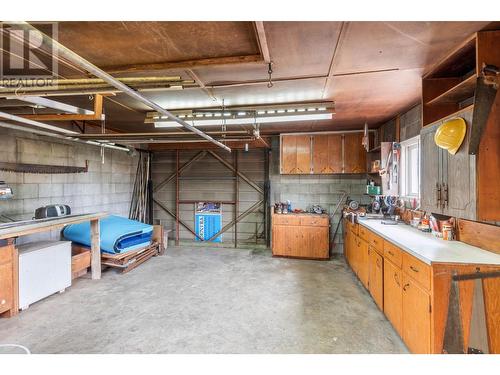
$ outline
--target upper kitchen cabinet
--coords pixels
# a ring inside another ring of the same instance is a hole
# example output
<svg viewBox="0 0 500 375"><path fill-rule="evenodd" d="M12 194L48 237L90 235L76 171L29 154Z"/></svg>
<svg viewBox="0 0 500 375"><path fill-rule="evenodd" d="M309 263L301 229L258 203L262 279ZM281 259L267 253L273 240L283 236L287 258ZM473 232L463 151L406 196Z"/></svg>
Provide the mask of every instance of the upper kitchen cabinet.
<svg viewBox="0 0 500 375"><path fill-rule="evenodd" d="M500 128L500 95L497 96L490 111L487 124L481 135L479 150L476 155L469 155L469 143L472 131L472 119L477 78L481 73L484 64L500 67L500 30L478 32L465 41L424 76L422 83L422 114L423 128L421 134L422 163L421 168L421 205L424 210L472 220L487 221L500 221L500 190L497 185L500 180ZM454 156L434 145L434 132L444 121L461 116L467 124L467 134L458 152Z"/></svg>
<svg viewBox="0 0 500 375"><path fill-rule="evenodd" d="M338 173L343 173L343 155L342 151L343 147L343 136L340 134L324 134L320 135L312 135L313 153L313 172L317 174Z"/></svg>
<svg viewBox="0 0 500 375"><path fill-rule="evenodd" d="M445 118L429 126L422 129L421 136L421 207L424 211L473 220L477 219L476 206L476 189L475 185L476 177L475 156L468 155L468 147L472 118L472 108L469 107L451 116ZM452 155L446 150L440 148L435 144L434 135L438 127L447 120L461 116L467 124L467 131L466 136L460 148L456 154Z"/></svg>
<svg viewBox="0 0 500 375"><path fill-rule="evenodd" d="M281 137L281 166L280 170L282 174L311 174L311 139L310 135L288 135Z"/></svg>
<svg viewBox="0 0 500 375"><path fill-rule="evenodd" d="M363 133L357 132L355 133L348 133L344 135L344 173L367 173L366 151L362 144Z"/></svg>
<svg viewBox="0 0 500 375"><path fill-rule="evenodd" d="M334 133L284 134L280 136L280 174L327 174L350 173L366 173L367 169L367 154L362 144L363 132L341 133Z"/></svg>

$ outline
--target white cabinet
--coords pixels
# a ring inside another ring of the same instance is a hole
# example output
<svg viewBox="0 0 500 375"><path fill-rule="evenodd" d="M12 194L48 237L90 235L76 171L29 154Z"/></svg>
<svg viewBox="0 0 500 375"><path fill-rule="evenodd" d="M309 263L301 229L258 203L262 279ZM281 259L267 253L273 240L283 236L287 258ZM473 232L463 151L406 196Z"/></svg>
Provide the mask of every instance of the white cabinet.
<svg viewBox="0 0 500 375"><path fill-rule="evenodd" d="M67 287L71 286L71 241L46 241L44 242L29 243L18 246L19 256L19 305L21 309L26 309L31 304L58 292L64 291Z"/></svg>

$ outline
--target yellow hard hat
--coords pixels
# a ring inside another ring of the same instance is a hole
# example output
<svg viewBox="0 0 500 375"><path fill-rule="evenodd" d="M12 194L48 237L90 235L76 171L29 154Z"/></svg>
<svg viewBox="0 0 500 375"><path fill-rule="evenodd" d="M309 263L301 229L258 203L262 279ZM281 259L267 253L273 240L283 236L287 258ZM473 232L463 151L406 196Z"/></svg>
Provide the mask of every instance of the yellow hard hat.
<svg viewBox="0 0 500 375"><path fill-rule="evenodd" d="M439 126L435 134L434 139L437 146L444 149L448 150L449 153L453 155L457 152L461 145L465 137L467 126L463 118L456 118L445 122Z"/></svg>

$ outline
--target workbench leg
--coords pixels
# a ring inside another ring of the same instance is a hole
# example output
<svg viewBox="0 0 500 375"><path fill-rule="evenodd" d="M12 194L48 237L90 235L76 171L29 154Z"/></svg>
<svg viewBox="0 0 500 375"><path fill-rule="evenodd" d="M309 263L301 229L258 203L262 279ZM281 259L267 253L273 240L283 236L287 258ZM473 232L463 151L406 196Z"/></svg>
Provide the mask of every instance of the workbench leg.
<svg viewBox="0 0 500 375"><path fill-rule="evenodd" d="M92 279L97 280L101 278L101 259L100 244L99 221L98 219L90 221L91 231L91 275Z"/></svg>

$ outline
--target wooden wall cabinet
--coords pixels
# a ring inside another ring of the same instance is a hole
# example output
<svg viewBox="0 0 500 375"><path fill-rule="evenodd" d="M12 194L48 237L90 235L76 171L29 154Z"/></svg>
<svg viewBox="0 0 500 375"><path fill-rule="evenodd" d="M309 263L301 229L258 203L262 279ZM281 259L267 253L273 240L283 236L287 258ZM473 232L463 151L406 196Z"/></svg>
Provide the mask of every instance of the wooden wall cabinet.
<svg viewBox="0 0 500 375"><path fill-rule="evenodd" d="M273 256L279 256L312 259L329 259L329 219L328 215L297 214L273 214L272 219L272 250Z"/></svg>
<svg viewBox="0 0 500 375"><path fill-rule="evenodd" d="M281 173L286 174L311 174L311 139L309 135L294 135L292 136L281 137Z"/></svg>
<svg viewBox="0 0 500 375"><path fill-rule="evenodd" d="M344 173L367 173L367 158L366 151L361 144L363 136L363 133L348 133L344 135Z"/></svg>
<svg viewBox="0 0 500 375"><path fill-rule="evenodd" d="M341 133L334 133L285 134L280 135L280 174L326 174L349 173L367 173L367 154L365 149L361 144L363 136L363 132Z"/></svg>
<svg viewBox="0 0 500 375"><path fill-rule="evenodd" d="M313 159L313 173L318 174L324 174L343 173L343 136L340 134L325 134L323 135L313 135L312 137L313 153L312 151Z"/></svg>
<svg viewBox="0 0 500 375"><path fill-rule="evenodd" d="M440 172L436 172L437 165L431 165L437 161L431 142L431 133L422 132L422 160L422 184L421 199L425 210L472 220L500 222L500 190L498 186L500 179L500 126L500 95L497 96L490 113L487 125L483 132L477 157L468 155L467 145L469 141L476 82L484 64L500 66L500 30L477 32L466 40L423 76L422 83L422 119L424 129L428 127L434 128L446 118L465 117L468 124L468 133L460 150L455 156L446 156L440 152ZM441 189L441 202L436 203L439 196L439 189ZM435 205L440 206L439 210L435 210ZM441 172L441 176L436 177Z"/></svg>
<svg viewBox="0 0 500 375"><path fill-rule="evenodd" d="M421 208L426 211L472 220L477 220L476 203L476 177L475 156L468 155L468 146L472 121L472 108L469 107L451 116L438 121L430 126L423 128L421 132ZM452 155L446 150L440 148L435 144L434 137L437 128L446 121L457 116L463 118L468 126L466 136L460 148L456 154Z"/></svg>

